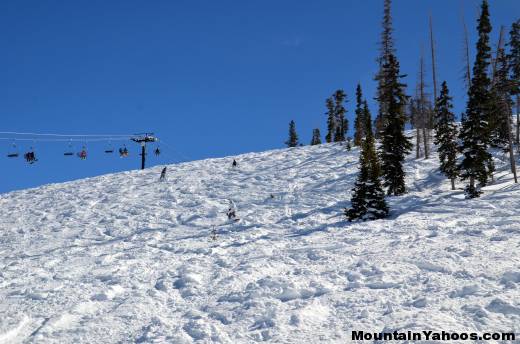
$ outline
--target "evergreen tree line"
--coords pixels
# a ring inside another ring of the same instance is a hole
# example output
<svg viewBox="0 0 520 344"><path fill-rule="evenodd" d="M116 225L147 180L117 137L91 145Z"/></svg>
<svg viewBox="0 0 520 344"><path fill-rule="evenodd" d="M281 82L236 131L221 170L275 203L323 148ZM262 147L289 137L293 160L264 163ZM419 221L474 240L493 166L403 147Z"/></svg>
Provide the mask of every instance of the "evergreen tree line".
<svg viewBox="0 0 520 344"><path fill-rule="evenodd" d="M513 148L512 126L513 106L513 96L518 94L520 79L518 69L520 38L520 19L512 25L509 43L510 53L506 54L503 44L503 29L501 32L495 59L493 58L490 43L491 25L488 0L483 0L477 26L478 36L477 49L469 91L466 109L461 125L457 150L462 156L454 172L448 167L449 172L445 172L452 181L455 173L461 180L469 182L465 188L467 198L479 197L482 193L481 188L487 185L492 181L495 168L490 149L495 148L500 148L510 153L511 169L516 182L516 169ZM449 150L445 149L441 151L445 154ZM442 141L446 146L446 140ZM441 164L444 162L441 156Z"/></svg>
<svg viewBox="0 0 520 344"><path fill-rule="evenodd" d="M384 0L383 28L378 59L379 70L376 75L378 111L372 128L372 120L367 101L363 97L361 85L357 84L353 144L360 148L359 171L352 194L351 207L344 210L348 220L364 220L384 218L390 213L384 196L398 196L406 193L405 176L403 165L406 156L411 152L413 145L410 137L405 136L405 125L409 120L416 133L416 157L429 157L430 132L434 130L434 143L437 147L440 170L451 182L451 186L454 190L456 180L468 181L464 191L469 199L481 195L481 188L492 180L494 167L490 148L500 148L510 153L512 171L516 180L516 170L513 152L513 142L520 143L520 125L517 113L516 136L513 132L512 118L514 106L520 107L520 19L513 24L509 33L508 53L504 45L502 33L494 59L490 45L491 24L489 18L488 0L483 0L477 28L478 33L477 52L469 84L466 110L462 117L460 128L456 123L452 101L446 81L442 83L439 96L432 102L425 90L423 57L421 61L415 96L406 96L406 85L402 80L406 75L401 74L399 63L396 56L392 33L391 0ZM326 143L347 141L348 122L345 117L347 96L343 90L338 90L325 100L327 121ZM311 145L321 144L320 129L313 129ZM297 137L291 121L289 145L297 142L290 137ZM434 57L433 48L433 35L430 22L430 29L432 37L432 61ZM437 94L434 74L434 89ZM376 139L380 141L376 149Z"/></svg>

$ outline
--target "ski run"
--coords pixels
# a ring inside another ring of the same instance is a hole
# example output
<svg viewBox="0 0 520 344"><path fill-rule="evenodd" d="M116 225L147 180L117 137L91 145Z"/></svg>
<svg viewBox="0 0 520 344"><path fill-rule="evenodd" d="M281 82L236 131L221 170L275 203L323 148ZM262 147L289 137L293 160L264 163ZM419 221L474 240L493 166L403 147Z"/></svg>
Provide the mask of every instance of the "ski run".
<svg viewBox="0 0 520 344"><path fill-rule="evenodd" d="M439 164L435 151L427 161L409 155L405 163L407 194L387 198L391 217L382 220L349 223L343 213L349 202L358 169L358 147L349 152L341 144L323 144L169 165L166 181L158 181L163 166L1 194L0 200L0 343L248 343L265 341L283 343L351 343L351 331L377 332L438 330L468 332L520 332L520 187L512 182L507 155L496 150L493 156L497 168L493 183L483 189L482 197L465 201L461 182L453 192L449 181L437 171ZM231 201L236 205L236 220L226 216ZM231 166L234 158L239 166Z"/></svg>

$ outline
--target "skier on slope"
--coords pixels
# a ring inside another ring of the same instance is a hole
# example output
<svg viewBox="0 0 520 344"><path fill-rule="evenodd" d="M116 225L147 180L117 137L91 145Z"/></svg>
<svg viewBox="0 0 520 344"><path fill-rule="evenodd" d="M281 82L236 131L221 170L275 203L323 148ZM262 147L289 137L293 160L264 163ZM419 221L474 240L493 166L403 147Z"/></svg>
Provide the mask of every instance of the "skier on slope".
<svg viewBox="0 0 520 344"><path fill-rule="evenodd" d="M231 200L229 200L229 208L225 215L227 215L229 220L238 220L236 214L236 207L235 203Z"/></svg>
<svg viewBox="0 0 520 344"><path fill-rule="evenodd" d="M162 170L161 172L159 181L165 181L166 179L166 175L167 167L165 166Z"/></svg>
<svg viewBox="0 0 520 344"><path fill-rule="evenodd" d="M233 167L235 167L233 168L237 167L237 163L235 159L233 159L232 166Z"/></svg>

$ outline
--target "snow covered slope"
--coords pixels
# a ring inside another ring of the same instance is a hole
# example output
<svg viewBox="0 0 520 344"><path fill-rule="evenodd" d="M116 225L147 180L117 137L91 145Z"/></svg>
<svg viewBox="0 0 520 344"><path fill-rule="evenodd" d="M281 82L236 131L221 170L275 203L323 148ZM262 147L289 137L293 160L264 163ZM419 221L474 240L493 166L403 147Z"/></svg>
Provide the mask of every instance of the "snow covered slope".
<svg viewBox="0 0 520 344"><path fill-rule="evenodd" d="M350 342L350 331L439 330L490 332L503 331L520 333L520 188L512 184L505 156L497 155L496 181L480 199L466 201L461 190L451 192L449 182L437 173L437 160L407 160L409 194L388 199L392 210L390 219L352 224L346 222L341 210L348 205L357 170L358 149L347 153L343 147L331 144L248 154L238 157L239 168L231 168L231 159L212 159L169 166L168 182L158 183L160 168L116 174L0 195L0 343L140 343L157 342L180 343L245 343L264 341L291 343ZM240 222L229 223L225 214L230 198L236 203ZM215 242L209 238L213 227L218 234Z"/></svg>

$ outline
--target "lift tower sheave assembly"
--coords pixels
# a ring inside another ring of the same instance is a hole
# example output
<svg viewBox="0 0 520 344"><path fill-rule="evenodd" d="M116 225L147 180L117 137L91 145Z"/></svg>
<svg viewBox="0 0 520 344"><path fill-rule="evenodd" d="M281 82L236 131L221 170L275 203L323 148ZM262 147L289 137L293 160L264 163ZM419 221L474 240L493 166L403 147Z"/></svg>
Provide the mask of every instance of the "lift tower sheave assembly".
<svg viewBox="0 0 520 344"><path fill-rule="evenodd" d="M153 133L146 133L142 134L137 134L133 137L130 139L133 141L140 144L141 146L141 169L145 169L146 151L146 143L151 142L155 142L158 140L154 135Z"/></svg>

